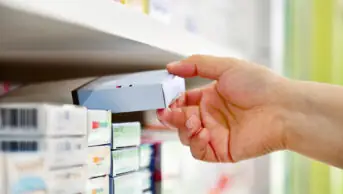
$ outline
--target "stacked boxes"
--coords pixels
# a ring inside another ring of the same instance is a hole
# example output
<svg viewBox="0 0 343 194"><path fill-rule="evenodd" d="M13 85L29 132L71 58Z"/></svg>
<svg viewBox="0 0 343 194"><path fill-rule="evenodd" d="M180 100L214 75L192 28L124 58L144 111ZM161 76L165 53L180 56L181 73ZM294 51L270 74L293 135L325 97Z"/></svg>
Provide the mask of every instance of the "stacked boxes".
<svg viewBox="0 0 343 194"><path fill-rule="evenodd" d="M137 193L137 191L141 191L141 181L139 172L138 174L139 166L139 150L141 131L141 127L139 122L131 122L129 123L117 123L112 125L112 130L113 135L112 142L112 160L113 164L112 175L112 179L114 187L114 193L118 194L123 193ZM132 185L136 183L136 181L140 185ZM125 182L130 179L133 179L127 182Z"/></svg>
<svg viewBox="0 0 343 194"><path fill-rule="evenodd" d="M4 156L0 151L0 193L5 193L5 171L4 160Z"/></svg>
<svg viewBox="0 0 343 194"><path fill-rule="evenodd" d="M153 175L154 171L154 163L155 159L154 154L154 145L152 144L142 144L140 147L140 165L139 165L142 183L142 190L145 194L145 192L149 192L153 193L154 191L153 183L154 183Z"/></svg>
<svg viewBox="0 0 343 194"><path fill-rule="evenodd" d="M88 110L88 120L87 124L88 128L88 157L87 161L88 167L88 175L87 192L93 194L101 193L104 194L110 194L109 180L109 176L111 173L112 164L111 149L111 139L112 135L111 124L111 112L102 110Z"/></svg>
<svg viewBox="0 0 343 194"><path fill-rule="evenodd" d="M87 128L86 124L87 118L87 112L85 108L78 107L70 105L58 105L31 103L13 103L9 104L0 104L0 150L5 153L3 157L3 161L5 169L5 177L6 193L22 193L40 191L44 191L50 193L84 193L85 187L87 168L85 167L87 142L86 137ZM59 185L63 185L62 189Z"/></svg>

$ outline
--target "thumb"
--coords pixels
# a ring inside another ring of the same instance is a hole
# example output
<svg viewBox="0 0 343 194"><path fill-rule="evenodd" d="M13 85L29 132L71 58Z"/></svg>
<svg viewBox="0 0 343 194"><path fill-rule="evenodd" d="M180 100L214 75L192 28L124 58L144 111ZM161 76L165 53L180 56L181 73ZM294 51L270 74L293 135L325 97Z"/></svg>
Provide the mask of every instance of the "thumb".
<svg viewBox="0 0 343 194"><path fill-rule="evenodd" d="M209 79L216 80L227 70L239 64L239 60L232 58L224 58L202 55L194 55L190 57L181 61L172 63L167 65L167 69L169 73L177 75L181 77L193 77L198 76Z"/></svg>

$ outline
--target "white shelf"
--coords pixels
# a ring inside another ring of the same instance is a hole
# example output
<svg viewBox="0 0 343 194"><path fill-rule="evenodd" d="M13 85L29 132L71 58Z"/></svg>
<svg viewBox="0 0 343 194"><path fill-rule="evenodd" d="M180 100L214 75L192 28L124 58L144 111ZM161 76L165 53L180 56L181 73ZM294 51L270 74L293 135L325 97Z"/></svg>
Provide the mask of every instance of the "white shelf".
<svg viewBox="0 0 343 194"><path fill-rule="evenodd" d="M57 62L55 64L69 64L82 65L89 64L117 66L137 65L161 67L166 63L193 54L209 54L219 56L226 56L243 57L239 53L219 46L183 30L173 28L150 17L111 0L0 0L0 62L31 63L50 64L46 62Z"/></svg>

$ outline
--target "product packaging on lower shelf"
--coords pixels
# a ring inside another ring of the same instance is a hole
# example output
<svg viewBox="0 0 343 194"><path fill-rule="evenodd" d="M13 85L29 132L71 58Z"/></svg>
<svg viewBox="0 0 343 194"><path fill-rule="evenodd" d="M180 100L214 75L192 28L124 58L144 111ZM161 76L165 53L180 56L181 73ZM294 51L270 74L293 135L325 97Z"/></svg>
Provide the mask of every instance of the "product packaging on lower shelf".
<svg viewBox="0 0 343 194"><path fill-rule="evenodd" d="M112 149L127 147L134 146L139 146L141 142L141 126L139 122L130 122L126 123L116 123L112 124L113 135L112 140Z"/></svg>
<svg viewBox="0 0 343 194"><path fill-rule="evenodd" d="M84 193L86 189L87 173L87 166L78 166L63 168L55 169L51 169L50 164L46 163L44 159L44 154L36 153L6 153L6 159L5 163L7 182L7 194L18 193L41 193L58 194L63 193L67 194Z"/></svg>
<svg viewBox="0 0 343 194"><path fill-rule="evenodd" d="M173 100L185 91L185 80L177 76L170 74L165 70L157 70L151 71L133 73L101 77L73 91L72 94L74 103L92 109L109 110L113 113L135 112L136 111L154 110L168 107Z"/></svg>
<svg viewBox="0 0 343 194"><path fill-rule="evenodd" d="M69 166L82 165L86 163L87 157L87 142L86 137L62 137L56 138L34 137L0 137L0 150L7 153L37 153L41 154L43 158L45 163L53 168L56 168Z"/></svg>
<svg viewBox="0 0 343 194"><path fill-rule="evenodd" d="M112 131L111 126L111 113L110 111L98 110L89 110L87 111L88 129L88 146L92 146L107 145L111 144Z"/></svg>
<svg viewBox="0 0 343 194"><path fill-rule="evenodd" d="M146 190L148 191L144 191L143 194L152 194L154 193L150 190Z"/></svg>
<svg viewBox="0 0 343 194"><path fill-rule="evenodd" d="M89 178L107 175L111 175L111 163L112 159L111 154L111 147L109 146L97 146L93 147L88 147L88 162L87 160L88 168L88 174Z"/></svg>
<svg viewBox="0 0 343 194"><path fill-rule="evenodd" d="M142 169L139 171L140 177L141 175L142 185L142 191L150 190L153 189L153 174L150 169Z"/></svg>
<svg viewBox="0 0 343 194"><path fill-rule="evenodd" d="M139 172L133 172L125 174L112 178L114 187L113 192L114 190L114 194L142 194L142 189L141 191L142 185L141 186L142 182Z"/></svg>
<svg viewBox="0 0 343 194"><path fill-rule="evenodd" d="M6 173L5 171L4 154L0 152L0 192L1 194L5 194L6 193L5 182L5 173Z"/></svg>
<svg viewBox="0 0 343 194"><path fill-rule="evenodd" d="M0 136L4 135L27 136L47 136L51 137L56 136L73 136L78 135L83 136L87 134L87 108L70 105L56 105L40 103L0 103Z"/></svg>
<svg viewBox="0 0 343 194"><path fill-rule="evenodd" d="M154 160L154 151L153 144L149 144L145 143L147 144L142 144L139 146L140 160L140 168L142 169L152 167Z"/></svg>
<svg viewBox="0 0 343 194"><path fill-rule="evenodd" d="M139 169L139 154L138 147L133 147L129 148L126 148L114 150L112 152L112 161L113 163L112 174L111 174L113 177L120 174L136 171Z"/></svg>
<svg viewBox="0 0 343 194"><path fill-rule="evenodd" d="M102 176L104 177L99 177L88 179L87 184L87 190L86 194L110 194L110 184L111 184L109 176Z"/></svg>

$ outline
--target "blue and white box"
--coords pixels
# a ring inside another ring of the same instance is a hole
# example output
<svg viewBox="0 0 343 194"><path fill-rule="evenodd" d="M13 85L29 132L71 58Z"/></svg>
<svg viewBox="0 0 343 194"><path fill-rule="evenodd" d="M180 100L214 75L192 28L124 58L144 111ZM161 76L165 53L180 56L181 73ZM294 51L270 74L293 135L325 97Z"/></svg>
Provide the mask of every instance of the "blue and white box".
<svg viewBox="0 0 343 194"><path fill-rule="evenodd" d="M88 123L87 121L88 135L88 146L92 146L107 145L111 144L112 131L111 126L111 116L112 116L110 111L98 110L88 110L87 113L87 117Z"/></svg>
<svg viewBox="0 0 343 194"><path fill-rule="evenodd" d="M109 110L113 113L133 112L138 111L152 110L164 108L167 108L170 103L183 92L185 91L185 80L177 76L170 74L165 70L157 70L153 71L150 71L126 74L101 77L77 89L72 92L74 103L84 106L90 109L94 109Z"/></svg>
<svg viewBox="0 0 343 194"><path fill-rule="evenodd" d="M47 136L51 137L58 136L85 136L87 133L87 112L86 108L72 105L56 105L40 103L0 103L0 135L31 136Z"/></svg>

